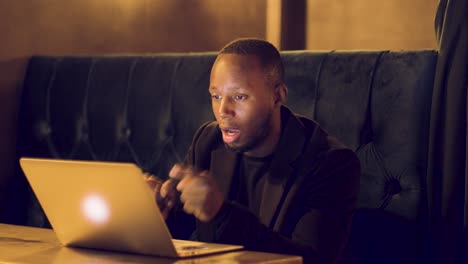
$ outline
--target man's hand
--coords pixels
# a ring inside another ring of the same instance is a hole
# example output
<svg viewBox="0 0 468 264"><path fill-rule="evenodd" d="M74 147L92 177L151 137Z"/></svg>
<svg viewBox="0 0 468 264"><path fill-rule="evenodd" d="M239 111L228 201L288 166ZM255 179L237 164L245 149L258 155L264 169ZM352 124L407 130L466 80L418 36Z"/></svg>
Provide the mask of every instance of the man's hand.
<svg viewBox="0 0 468 264"><path fill-rule="evenodd" d="M180 199L184 206L184 211L189 214L193 214L198 219L203 222L207 222L214 218L220 209L224 201L224 196L215 182L209 174L208 171L202 171L200 172L191 167L186 167L176 164L171 170L169 174L171 179L180 180L176 187L181 194Z"/></svg>
<svg viewBox="0 0 468 264"><path fill-rule="evenodd" d="M166 220L168 216L170 211L174 205L174 202L162 197L161 192L162 186L164 185L163 181L159 178L153 175L148 174L144 174L144 178L146 182L153 192L155 199L156 202L161 211L162 214L165 220ZM171 188L175 190L175 186Z"/></svg>

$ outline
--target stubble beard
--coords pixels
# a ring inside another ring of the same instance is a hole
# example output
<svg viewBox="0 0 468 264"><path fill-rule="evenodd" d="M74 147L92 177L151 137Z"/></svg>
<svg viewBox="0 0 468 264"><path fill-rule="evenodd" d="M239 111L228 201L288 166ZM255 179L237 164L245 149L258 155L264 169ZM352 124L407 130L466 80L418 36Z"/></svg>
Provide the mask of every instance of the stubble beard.
<svg viewBox="0 0 468 264"><path fill-rule="evenodd" d="M267 117L263 120L260 126L256 129L253 131L258 131L253 137L248 140L245 144L237 146L224 143L227 148L233 151L238 152L247 152L252 150L261 145L266 140L270 130L272 129L271 120L272 120L273 112L270 112Z"/></svg>

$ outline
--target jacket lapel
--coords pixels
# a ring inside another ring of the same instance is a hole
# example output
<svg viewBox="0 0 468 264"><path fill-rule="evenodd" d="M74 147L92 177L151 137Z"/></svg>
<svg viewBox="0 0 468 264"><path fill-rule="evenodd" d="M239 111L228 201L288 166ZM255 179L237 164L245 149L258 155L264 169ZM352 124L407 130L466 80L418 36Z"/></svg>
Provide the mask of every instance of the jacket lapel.
<svg viewBox="0 0 468 264"><path fill-rule="evenodd" d="M299 159L294 163L294 167L297 167L294 173L293 182L291 181L289 185L290 187L284 197L281 206L278 210L278 216L276 217L276 221L272 224L272 228L278 231L283 225L286 213L287 213L287 208L289 208L291 203L294 199L295 195L304 183L305 177L307 177L311 171L315 170L319 165L317 157L318 154L327 148L327 134L323 130L318 127L314 127L311 131L310 137L306 143L306 149L300 159Z"/></svg>
<svg viewBox="0 0 468 264"><path fill-rule="evenodd" d="M285 107L282 110L284 115L288 115L282 120L285 120L285 124L279 144L270 165L268 177L263 189L262 198L259 215L261 222L271 228L274 226L281 207L280 203L286 196L289 190L290 184L287 184L294 180L293 175L296 163L296 161L302 152L306 139L305 130L301 122Z"/></svg>

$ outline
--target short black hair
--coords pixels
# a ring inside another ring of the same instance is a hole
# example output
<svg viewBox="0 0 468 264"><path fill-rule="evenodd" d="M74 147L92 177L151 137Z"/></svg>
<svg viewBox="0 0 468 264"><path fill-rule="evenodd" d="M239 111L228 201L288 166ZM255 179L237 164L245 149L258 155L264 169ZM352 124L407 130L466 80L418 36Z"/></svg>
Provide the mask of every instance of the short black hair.
<svg viewBox="0 0 468 264"><path fill-rule="evenodd" d="M227 54L250 55L256 56L258 58L266 73L267 80L274 86L284 83L284 68L279 51L274 45L267 41L261 39L251 38L241 38L233 41L229 43L224 47L220 50L219 54Z"/></svg>

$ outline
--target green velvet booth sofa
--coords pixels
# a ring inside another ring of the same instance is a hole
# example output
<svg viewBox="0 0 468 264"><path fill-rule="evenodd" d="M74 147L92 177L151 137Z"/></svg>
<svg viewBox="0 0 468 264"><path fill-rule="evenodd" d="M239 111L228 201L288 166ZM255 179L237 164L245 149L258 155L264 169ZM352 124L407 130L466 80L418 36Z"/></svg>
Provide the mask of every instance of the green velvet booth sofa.
<svg viewBox="0 0 468 264"><path fill-rule="evenodd" d="M426 244L427 210L426 177L429 123L434 73L437 57L437 51L413 51L347 51L325 52L295 51L282 53L289 95L286 105L296 112L314 119L357 153L362 165L361 187L358 205L343 263L428 263ZM182 160L196 130L203 123L213 119L208 91L210 70L216 53L179 53L173 54L74 57L70 56L33 56L29 61L22 91L18 120L17 157L26 156L68 159L134 162L145 171L164 176L174 163ZM8 208L2 215L2 222L42 227L49 227L48 222L30 189L17 163L14 181L8 188Z"/></svg>

